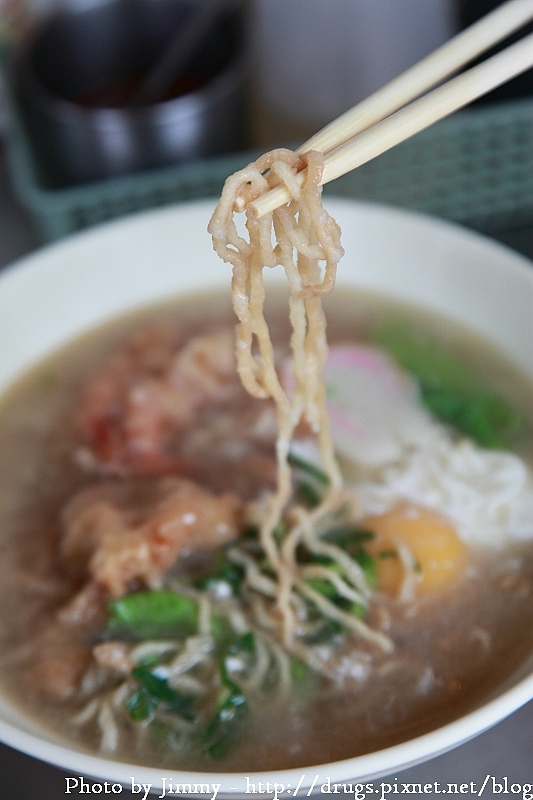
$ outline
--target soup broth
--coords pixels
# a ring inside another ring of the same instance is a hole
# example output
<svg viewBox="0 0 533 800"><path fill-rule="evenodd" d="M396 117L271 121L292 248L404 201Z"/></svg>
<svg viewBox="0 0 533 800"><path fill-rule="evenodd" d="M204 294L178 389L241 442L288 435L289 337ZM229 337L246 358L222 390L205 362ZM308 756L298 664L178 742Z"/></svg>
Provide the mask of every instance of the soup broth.
<svg viewBox="0 0 533 800"><path fill-rule="evenodd" d="M2 688L41 726L84 749L134 763L187 770L248 771L303 767L365 754L429 731L479 706L522 669L531 652L533 624L533 520L523 513L531 531L496 542L457 536L452 573L425 590L426 567L414 537L405 548L385 531L389 506L374 502L354 513L363 547L353 556L359 566L371 564L371 597L363 609L351 603L349 611L377 637L344 629L341 618L316 621L316 593L346 613L347 599L339 600L322 574L326 556L314 559L301 547L307 583L296 611L312 622L303 640L313 656L308 664L297 650L287 656L272 624L267 569L260 574L266 589L232 594L232 575L217 573L219 555L239 539L241 551L229 559L240 581L246 558L258 555L253 530L253 505L275 487L275 423L270 402L250 398L241 387L233 364L225 362L234 322L227 296L203 295L140 311L93 331L33 368L5 393L0 407L1 671ZM451 353L515 411L520 421L510 432L504 447L526 462L531 453L531 383L486 342L449 321L383 297L340 289L325 304L331 353L342 347L375 347L390 320L401 319L426 340ZM123 598L148 592L183 591L188 601L199 602L195 622L212 659L217 647L214 617L233 630L220 633L226 666L209 689L204 650L193 666L170 673L183 645L169 646L169 632L137 636L109 623L109 609ZM140 536L154 515L163 515L172 526L177 513L214 518L209 535L165 541L150 562L132 565L139 553L133 548L127 560L107 536L114 525L131 537ZM374 498L390 474L382 463L353 464L349 451L339 452L340 467L355 496ZM287 300L280 289L269 302L268 315L280 371L288 353ZM466 435L430 415L429 422L455 444ZM390 562L412 573L409 592L386 571ZM239 725L229 731L220 712L224 697ZM146 640L158 643L132 663L132 650ZM429 495L419 497L416 506L440 515ZM207 591L213 615L206 625L202 596ZM246 671L251 664L256 677L260 660L267 660L255 684ZM340 546L341 534L328 529L323 538ZM252 639L246 625L252 605L255 619ZM393 511L398 507L396 483L391 485ZM306 472L297 490L314 483ZM242 694L246 713L234 715ZM305 445L307 432L300 429L297 436ZM108 517L94 520L104 506ZM171 388L161 381L171 373Z"/></svg>

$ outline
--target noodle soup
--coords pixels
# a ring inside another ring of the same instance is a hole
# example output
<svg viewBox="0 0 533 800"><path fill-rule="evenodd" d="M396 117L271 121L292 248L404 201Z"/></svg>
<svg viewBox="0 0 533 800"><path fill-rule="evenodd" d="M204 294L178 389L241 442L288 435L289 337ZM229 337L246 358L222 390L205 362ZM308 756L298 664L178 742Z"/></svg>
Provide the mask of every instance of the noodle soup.
<svg viewBox="0 0 533 800"><path fill-rule="evenodd" d="M35 367L6 393L0 409L1 524L5 556L2 562L2 685L38 723L79 747L114 759L172 769L216 772L290 769L348 759L411 739L477 708L514 680L531 651L533 608L533 489L531 483L531 384L492 346L447 318L376 295L341 289L325 303L330 351L324 368L332 438L346 488L343 501L313 517L328 489L313 439L304 423L296 429L291 451L292 529L279 525L275 542L293 561L297 581L289 598L296 626L293 640L283 639L272 573L258 535L258 511L276 486L276 414L271 400L254 400L241 387L233 357L233 317L227 295L199 295L124 317L87 335ZM290 392L288 302L281 289L273 294L267 309L277 367ZM428 372L427 353L442 382Z"/></svg>

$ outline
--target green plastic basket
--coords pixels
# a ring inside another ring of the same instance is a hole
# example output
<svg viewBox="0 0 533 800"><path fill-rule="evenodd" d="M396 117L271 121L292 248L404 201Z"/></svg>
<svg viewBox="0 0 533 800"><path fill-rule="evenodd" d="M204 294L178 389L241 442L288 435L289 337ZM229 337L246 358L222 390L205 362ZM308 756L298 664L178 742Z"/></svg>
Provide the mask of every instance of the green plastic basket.
<svg viewBox="0 0 533 800"><path fill-rule="evenodd" d="M397 205L444 217L483 231L503 230L533 221L533 98L471 108L437 124L326 187L327 194ZM21 121L14 112L12 131L8 138L8 160L14 188L20 200L33 217L44 239L51 240L104 221L145 209L219 194L226 177L255 157L258 153L248 152L169 167L110 180L63 189L48 189L39 182L38 172Z"/></svg>

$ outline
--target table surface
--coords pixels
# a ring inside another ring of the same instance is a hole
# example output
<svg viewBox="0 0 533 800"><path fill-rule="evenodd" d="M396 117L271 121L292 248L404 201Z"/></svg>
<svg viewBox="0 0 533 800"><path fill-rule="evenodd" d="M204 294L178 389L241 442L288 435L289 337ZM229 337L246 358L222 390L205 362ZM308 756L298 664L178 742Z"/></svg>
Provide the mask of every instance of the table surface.
<svg viewBox="0 0 533 800"><path fill-rule="evenodd" d="M507 719L470 742L448 753L386 779L393 784L397 778L398 793L402 792L402 783L433 784L433 797L448 784L468 784L467 796L473 796L490 776L483 792L483 797L524 796L524 784L533 784L533 701ZM66 796L66 773L0 744L0 800L56 800ZM14 198L8 179L5 156L0 142L0 268L39 247L39 240L28 216ZM494 237L533 259L533 225L500 232ZM140 797L125 790L120 797ZM435 788L435 781L441 785Z"/></svg>

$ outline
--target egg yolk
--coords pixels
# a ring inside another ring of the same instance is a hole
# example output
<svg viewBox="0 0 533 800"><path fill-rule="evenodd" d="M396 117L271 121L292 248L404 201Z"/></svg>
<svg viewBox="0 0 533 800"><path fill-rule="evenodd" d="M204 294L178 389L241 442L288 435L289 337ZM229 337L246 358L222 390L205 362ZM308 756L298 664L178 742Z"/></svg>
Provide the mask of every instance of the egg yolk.
<svg viewBox="0 0 533 800"><path fill-rule="evenodd" d="M466 565L467 555L467 548L458 536L454 527L447 519L438 513L428 509L405 504L386 513L365 518L362 524L364 528L373 532L376 536L369 546L369 550L376 559L377 584L380 589L395 596L400 592L405 576L405 568L398 554L398 544L404 544L415 561L418 579L416 583L416 594L420 595L434 592L443 589L459 577Z"/></svg>

